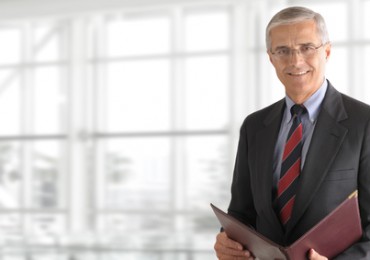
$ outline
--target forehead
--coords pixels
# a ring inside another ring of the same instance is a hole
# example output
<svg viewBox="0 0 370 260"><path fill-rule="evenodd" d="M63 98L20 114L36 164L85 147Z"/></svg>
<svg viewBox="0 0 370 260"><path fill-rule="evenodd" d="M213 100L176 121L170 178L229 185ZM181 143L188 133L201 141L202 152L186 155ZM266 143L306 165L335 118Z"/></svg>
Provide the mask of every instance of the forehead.
<svg viewBox="0 0 370 260"><path fill-rule="evenodd" d="M271 46L273 48L279 46L293 46L308 43L320 44L320 37L317 31L316 24L314 20L308 20L291 24L278 25L270 30L270 34Z"/></svg>

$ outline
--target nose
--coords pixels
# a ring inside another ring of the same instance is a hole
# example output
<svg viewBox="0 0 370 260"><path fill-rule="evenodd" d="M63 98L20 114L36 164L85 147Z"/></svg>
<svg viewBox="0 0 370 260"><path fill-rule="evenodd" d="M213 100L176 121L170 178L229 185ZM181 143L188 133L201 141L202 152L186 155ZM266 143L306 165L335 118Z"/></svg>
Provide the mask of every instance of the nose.
<svg viewBox="0 0 370 260"><path fill-rule="evenodd" d="M299 49L291 49L290 52L291 57L292 56L296 53L297 55L301 55L301 53Z"/></svg>
<svg viewBox="0 0 370 260"><path fill-rule="evenodd" d="M304 61L303 55L301 54L300 50L294 49L292 49L290 55L290 59L289 59L291 64L296 64L300 63Z"/></svg>

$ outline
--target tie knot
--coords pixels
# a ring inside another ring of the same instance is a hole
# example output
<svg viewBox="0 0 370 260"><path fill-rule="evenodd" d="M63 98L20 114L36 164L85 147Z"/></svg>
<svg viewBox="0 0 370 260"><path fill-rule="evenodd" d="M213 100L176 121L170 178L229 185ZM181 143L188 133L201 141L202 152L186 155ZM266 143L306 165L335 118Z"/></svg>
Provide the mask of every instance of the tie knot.
<svg viewBox="0 0 370 260"><path fill-rule="evenodd" d="M298 105L296 104L292 106L291 111L291 115L294 116L295 116L295 115L299 117L306 112L306 108L302 105Z"/></svg>

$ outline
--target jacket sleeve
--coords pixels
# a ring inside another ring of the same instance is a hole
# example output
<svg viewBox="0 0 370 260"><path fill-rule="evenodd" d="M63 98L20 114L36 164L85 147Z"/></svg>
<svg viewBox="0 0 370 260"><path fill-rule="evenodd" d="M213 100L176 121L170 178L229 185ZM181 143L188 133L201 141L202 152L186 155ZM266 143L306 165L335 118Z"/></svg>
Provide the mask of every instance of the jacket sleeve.
<svg viewBox="0 0 370 260"><path fill-rule="evenodd" d="M335 258L337 260L370 259L370 123L368 121L363 140L361 152L359 165L358 180L358 186L359 204L361 219L362 223L363 233L361 240L349 248L341 254Z"/></svg>
<svg viewBox="0 0 370 260"><path fill-rule="evenodd" d="M244 223L249 225L255 228L256 217L256 213L255 209L251 190L250 185L251 185L250 176L250 169L248 159L248 143L246 122L248 118L247 118L242 125L240 132L239 142L233 175L233 179L231 189L231 201L228 209L228 213L238 219Z"/></svg>

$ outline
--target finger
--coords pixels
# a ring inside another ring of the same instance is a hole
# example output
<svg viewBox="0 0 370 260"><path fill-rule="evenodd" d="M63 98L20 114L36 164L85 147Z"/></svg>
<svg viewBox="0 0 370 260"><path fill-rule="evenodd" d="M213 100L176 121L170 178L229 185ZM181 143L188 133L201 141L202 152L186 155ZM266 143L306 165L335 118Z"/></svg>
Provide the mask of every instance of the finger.
<svg viewBox="0 0 370 260"><path fill-rule="evenodd" d="M310 249L309 254L309 259L312 260L327 260L327 258L323 256L322 256L315 251L314 249Z"/></svg>
<svg viewBox="0 0 370 260"><path fill-rule="evenodd" d="M246 250L243 250L243 246L241 244L234 241L227 237L227 235L223 232L222 232L218 234L216 238L216 242L214 246L215 252L219 259L240 259L247 259L253 255L248 251Z"/></svg>
<svg viewBox="0 0 370 260"><path fill-rule="evenodd" d="M232 251L226 250L224 251L216 251L216 255L217 255L219 259L253 259L253 257L249 251Z"/></svg>
<svg viewBox="0 0 370 260"><path fill-rule="evenodd" d="M247 259L252 256L251 252L247 250L236 250L228 248L224 248L218 251L219 255L228 256L233 257L231 258L236 258L241 257L241 259Z"/></svg>
<svg viewBox="0 0 370 260"><path fill-rule="evenodd" d="M243 250L243 246L239 243L229 238L225 232L222 232L218 234L217 238L222 245L228 248L231 248L237 250Z"/></svg>
<svg viewBox="0 0 370 260"><path fill-rule="evenodd" d="M229 238L228 237L225 232L222 232L217 235L216 240L216 244L215 242L214 248L218 256L220 257L221 255L226 256L243 256L246 254L243 252L243 248L242 245L233 240Z"/></svg>

